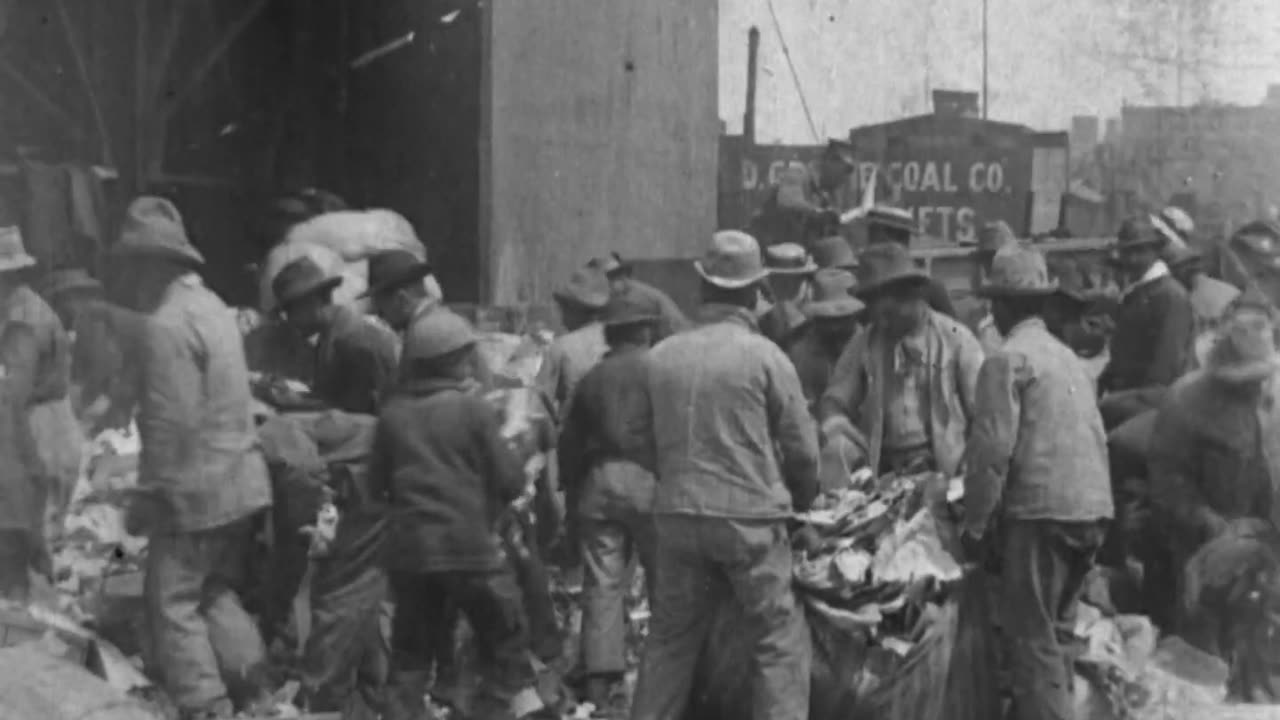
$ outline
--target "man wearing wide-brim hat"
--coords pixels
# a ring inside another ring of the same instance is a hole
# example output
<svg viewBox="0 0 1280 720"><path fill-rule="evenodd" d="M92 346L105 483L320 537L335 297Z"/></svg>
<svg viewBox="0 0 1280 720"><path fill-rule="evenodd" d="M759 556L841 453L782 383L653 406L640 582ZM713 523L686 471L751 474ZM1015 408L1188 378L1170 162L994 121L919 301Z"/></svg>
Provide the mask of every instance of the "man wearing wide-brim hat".
<svg viewBox="0 0 1280 720"><path fill-rule="evenodd" d="M910 249L913 240L919 233L918 226L911 212L905 209L884 205L876 205L867 214L867 230L868 246L891 244ZM930 278L928 282L926 299L932 309L954 318L958 317L956 310L944 285L938 279Z"/></svg>
<svg viewBox="0 0 1280 720"><path fill-rule="evenodd" d="M652 409L651 435L658 484L654 504L657 578L651 620L631 716L638 718L669 717L689 702L699 661L718 610L733 602L742 618L743 645L755 656L743 660L757 718L803 718L809 715L808 677L810 659L804 620L791 586L792 548L785 540L792 512L809 508L817 492L818 442L796 370L783 352L758 332L754 311L767 273L757 241L745 232L716 232L705 256L694 265L702 280L698 328L672 336L650 351L648 392ZM719 574L724 582L707 583L708 568ZM809 547L811 533L800 535L800 547Z"/></svg>
<svg viewBox="0 0 1280 720"><path fill-rule="evenodd" d="M1012 718L1063 718L1072 716L1071 659L1059 635L1062 625L1072 623L1080 593L1114 512L1103 423L1092 394L1092 382L1074 353L1047 329L1042 315L1057 288L1039 251L1014 245L996 252L989 277L978 289L990 301L995 324L1005 340L1000 349L985 359L977 381L973 421L966 457L963 541L973 560L981 562L994 550L1001 559L1002 633L1007 642L1013 699Z"/></svg>
<svg viewBox="0 0 1280 720"><path fill-rule="evenodd" d="M974 386L984 353L969 328L928 306L927 298L930 276L916 264L905 247L894 242L871 246L861 255L858 283L852 292L868 305L868 328L856 334L834 369L829 386L819 403L818 414L827 441L851 443L850 453L856 453L855 466L866 463L875 473L928 467L950 475L958 470L973 413Z"/></svg>
<svg viewBox="0 0 1280 720"><path fill-rule="evenodd" d="M315 338L315 372L311 390L313 396L328 407L350 413L376 415L384 392L396 382L398 369L397 343L393 333L353 308L334 303L333 292L343 282L341 277L328 276L318 264L305 255L285 266L272 281L272 290L284 319L302 338Z"/></svg>
<svg viewBox="0 0 1280 720"><path fill-rule="evenodd" d="M805 248L795 243L782 243L764 249L765 266L769 276L763 286L768 307L759 317L760 331L786 351L795 338L795 333L804 325L805 317L801 308L807 301L811 286L812 275L818 268Z"/></svg>
<svg viewBox="0 0 1280 720"><path fill-rule="evenodd" d="M595 267L585 266L575 270L567 281L553 293L566 331L552 342L544 356L536 384L554 404L558 417L563 417L577 384L608 350L599 316L610 299L610 289L606 275Z"/></svg>
<svg viewBox="0 0 1280 720"><path fill-rule="evenodd" d="M808 401L815 404L825 390L835 363L857 329L863 317L864 303L852 295L856 280L850 271L833 268L824 268L814 273L812 294L803 309L806 320L797 338L788 349L788 354L795 365Z"/></svg>
<svg viewBox="0 0 1280 720"><path fill-rule="evenodd" d="M1171 274L1160 253L1168 241L1152 228L1149 217L1141 216L1124 221L1121 227L1115 248L1128 285L1123 293L1110 345L1110 361L1099 380L1099 389L1103 394L1102 410L1109 429L1156 404L1165 389L1194 365L1193 351L1195 327L1194 311L1185 290Z"/></svg>
<svg viewBox="0 0 1280 720"><path fill-rule="evenodd" d="M658 320L654 327L656 334L655 343L690 326L688 320L673 299L659 288L635 278L633 263L626 261L615 251L603 258L594 259L588 264L607 276L612 297L623 296L646 307Z"/></svg>
<svg viewBox="0 0 1280 720"><path fill-rule="evenodd" d="M565 492L568 543L579 550L584 569L581 656L587 684L586 700L604 711L610 710L627 669L625 597L631 571L638 559L653 597L656 574L652 514L656 479L645 466L649 454L648 357L658 319L649 302L629 294L614 294L600 315L609 352L578 382L558 443L559 479Z"/></svg>
<svg viewBox="0 0 1280 720"><path fill-rule="evenodd" d="M1170 248L1166 254L1166 261L1172 274L1186 290L1195 317L1196 359L1200 363L1202 352L1208 349L1208 338L1231 304L1240 295L1240 290L1226 282L1208 276L1203 267L1203 253L1198 249L1185 244L1181 244L1175 248Z"/></svg>
<svg viewBox="0 0 1280 720"><path fill-rule="evenodd" d="M271 486L252 420L253 404L243 344L234 314L197 275L204 259L188 239L180 213L170 201L156 197L141 197L130 203L118 241L111 249L113 266L133 280L132 310L109 311L138 353L141 382L137 422L142 440L137 490L126 507L126 525L131 534L149 537L145 587L146 615L154 652L150 660L161 673L163 688L183 714L230 716L233 704L224 677L267 694L261 683L266 654L256 624L244 610L235 589L244 558L249 555L257 516L271 504Z"/></svg>
<svg viewBox="0 0 1280 720"><path fill-rule="evenodd" d="M1273 527L1276 522L1276 487L1280 480L1280 454L1275 447L1280 428L1280 360L1276 347L1276 312L1265 296L1247 289L1228 312L1218 330L1218 339L1205 365L1172 384L1156 416L1148 448L1152 499L1158 520L1167 528L1163 538L1172 552L1174 568L1182 568L1199 547L1216 539L1248 535L1255 527ZM1223 604L1221 594L1192 605L1181 602L1175 630L1195 646L1228 659L1248 657L1249 653L1220 644L1223 637L1244 638L1237 621ZM1251 675L1273 683L1274 671L1269 667L1255 675L1248 668L1233 662L1233 679L1247 681ZM1248 698L1249 688L1232 688ZM1187 576L1179 586L1185 588L1194 578Z"/></svg>

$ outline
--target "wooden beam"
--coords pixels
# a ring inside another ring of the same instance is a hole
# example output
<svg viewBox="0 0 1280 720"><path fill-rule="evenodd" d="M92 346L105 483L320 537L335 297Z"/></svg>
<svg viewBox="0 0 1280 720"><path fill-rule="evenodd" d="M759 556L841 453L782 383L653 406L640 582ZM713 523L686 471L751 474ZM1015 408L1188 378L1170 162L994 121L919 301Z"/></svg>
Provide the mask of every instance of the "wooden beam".
<svg viewBox="0 0 1280 720"><path fill-rule="evenodd" d="M110 136L102 109L95 90L85 57L65 4L65 0L54 0L60 20L76 65L79 76L86 93L99 137L103 162L107 165L114 165Z"/></svg>
<svg viewBox="0 0 1280 720"><path fill-rule="evenodd" d="M64 109L60 106L32 81L6 57L0 57L0 70L9 76L11 80L30 96L39 107L53 119L65 127L72 136L77 139L84 139L84 131L80 124Z"/></svg>
<svg viewBox="0 0 1280 720"><path fill-rule="evenodd" d="M188 77L175 97L166 103L162 118L166 120L198 89L205 78L223 58L234 43L257 17L265 10L270 0L253 0L199 64L194 72Z"/></svg>

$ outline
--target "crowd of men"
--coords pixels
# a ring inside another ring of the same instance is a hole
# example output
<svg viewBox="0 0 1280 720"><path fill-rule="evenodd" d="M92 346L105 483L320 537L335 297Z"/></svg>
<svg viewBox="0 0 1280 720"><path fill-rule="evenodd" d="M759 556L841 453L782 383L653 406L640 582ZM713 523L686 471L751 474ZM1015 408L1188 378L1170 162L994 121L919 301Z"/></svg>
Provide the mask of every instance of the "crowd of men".
<svg viewBox="0 0 1280 720"><path fill-rule="evenodd" d="M1272 547L1279 442L1275 311L1267 298L1206 277L1188 240L1193 226L1175 211L1124 223L1112 258L1123 282L1105 370L1096 378L1083 359L1097 300L1050 269L1045 257L999 222L987 224L973 256L983 312L963 322L944 288L911 257L915 228L903 210L879 206L869 213L869 244L859 252L827 226L806 241L761 243L748 232L720 231L697 263L701 300L692 320L617 254L585 262L556 293L566 331L548 347L537 383L551 410L566 546L583 567L580 690L603 713L617 710L627 667L627 600L634 570L643 568L652 617L629 714L637 720L683 720L713 615L727 602L738 603L752 651L752 713L762 720L807 718L810 651L804 616L791 590L793 552L810 550L817 539L791 522L822 490L843 487L858 467L881 473L931 471L965 477L963 544L970 563L1000 576L1000 635L1006 640L1013 716L1025 720L1071 717L1073 610L1099 557L1119 569L1135 556L1146 568L1139 608L1206 651L1231 660L1236 693L1251 700L1272 697L1270 655L1249 640L1230 589L1258 565L1244 550ZM356 307L334 301L341 280L302 256L272 278L280 326L311 343L307 393L253 383L237 316L199 278L203 261L172 202L145 196L131 203L109 263L129 280L106 301L103 287L81 270L52 272L38 295L21 274L34 264L16 232L1 233L0 460L10 481L0 483L0 593L21 601L29 591L29 567L49 573L45 508L62 513L79 464L77 411L104 425L132 409L142 437L138 487L125 510L129 532L146 536L147 665L187 718L224 717L269 703L275 685L267 644L287 637L287 609L247 611L245 568L263 534L261 518L293 512L276 464L303 435L341 513L335 536L314 528L298 554L276 546L272 566L284 577L311 563L311 634L301 652L302 705L352 718L425 719L428 696L454 666L454 629L461 614L473 629L480 682L466 709L475 718L513 717L512 699L531 682L531 655L547 661L561 651L539 543L517 510L528 494L527 471L482 392L494 384L471 323L444 306L423 257L398 249L369 259L367 292ZM389 648L382 641L381 614L393 601ZM803 228L831 214L805 205ZM836 144L827 161L847 161Z"/></svg>

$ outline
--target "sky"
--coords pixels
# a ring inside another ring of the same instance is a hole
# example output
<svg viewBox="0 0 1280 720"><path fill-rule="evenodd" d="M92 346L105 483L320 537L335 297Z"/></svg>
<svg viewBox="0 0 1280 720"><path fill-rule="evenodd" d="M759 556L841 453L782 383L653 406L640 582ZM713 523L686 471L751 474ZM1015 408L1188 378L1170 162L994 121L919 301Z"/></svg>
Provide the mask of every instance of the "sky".
<svg viewBox="0 0 1280 720"><path fill-rule="evenodd" d="M1067 130L1072 115L1117 116L1122 105L1178 104L1204 100L1249 105L1260 103L1269 83L1280 83L1280 0L988 0L988 117L1048 130ZM758 26L761 34L757 95L757 141L802 143L847 133L852 127L929 111L929 89L981 90L982 0L720 0L720 114L730 132L740 132L745 100L748 28ZM770 11L771 2L812 117L811 127ZM1139 58L1154 56L1165 59L1154 63Z"/></svg>

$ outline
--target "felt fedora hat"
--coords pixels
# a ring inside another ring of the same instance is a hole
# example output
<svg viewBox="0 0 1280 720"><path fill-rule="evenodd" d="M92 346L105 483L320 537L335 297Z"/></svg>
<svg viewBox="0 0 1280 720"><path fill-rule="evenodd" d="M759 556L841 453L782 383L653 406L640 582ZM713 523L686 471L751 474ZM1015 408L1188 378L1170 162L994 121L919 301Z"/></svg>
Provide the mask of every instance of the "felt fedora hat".
<svg viewBox="0 0 1280 720"><path fill-rule="evenodd" d="M781 243L768 247L765 251L765 266L770 274L788 275L793 274L798 275L809 274L819 269L806 250L800 245L795 243Z"/></svg>
<svg viewBox="0 0 1280 720"><path fill-rule="evenodd" d="M567 282L552 294L557 300L593 310L603 309L610 299L610 292L607 277L597 269L590 267L582 267L573 272Z"/></svg>
<svg viewBox="0 0 1280 720"><path fill-rule="evenodd" d="M1151 222L1150 216L1129 218L1123 221L1117 232L1117 240L1114 248L1120 252L1131 250L1163 247L1168 242L1168 238L1158 232Z"/></svg>
<svg viewBox="0 0 1280 720"><path fill-rule="evenodd" d="M379 252L368 259L368 289L360 296L363 298L397 290L422 280L431 273L431 266L410 251L401 249L393 249Z"/></svg>
<svg viewBox="0 0 1280 720"><path fill-rule="evenodd" d="M813 281L813 292L810 300L803 308L803 312L807 318L842 318L856 315L865 308L865 304L851 294L857 282L854 276L849 270L835 268L822 268L815 273Z"/></svg>
<svg viewBox="0 0 1280 720"><path fill-rule="evenodd" d="M924 284L930 280L929 274L917 266L906 247L896 243L886 243L871 246L863 252L859 259L857 284L852 291L855 296L862 299L870 298L892 287L905 284Z"/></svg>
<svg viewBox="0 0 1280 720"><path fill-rule="evenodd" d="M175 205L167 199L153 196L141 196L131 202L121 227L119 240L112 248L112 254L117 257L155 256L164 257L187 265L198 266L205 264L203 256L189 241L181 215Z"/></svg>
<svg viewBox="0 0 1280 720"><path fill-rule="evenodd" d="M1224 382L1236 384L1263 380L1280 371L1280 356L1276 344L1275 314L1272 308L1262 308L1246 302L1237 304L1228 314L1218 331L1218 335L1206 358L1206 369L1214 377Z"/></svg>
<svg viewBox="0 0 1280 720"><path fill-rule="evenodd" d="M306 298L334 289L342 283L342 277L329 277L313 259L304 256L293 261L280 270L272 282L272 290L280 307L286 307Z"/></svg>
<svg viewBox="0 0 1280 720"><path fill-rule="evenodd" d="M605 306L601 314L601 322L606 326L622 326L643 323L656 322L658 317L646 303L639 301L633 294L625 293L611 297Z"/></svg>
<svg viewBox="0 0 1280 720"><path fill-rule="evenodd" d="M1004 248L996 253L993 259L991 272L987 280L978 290L978 295L985 297L1045 297L1058 293L1059 283L1049 276L1047 265L1043 254L1033 248L1015 245Z"/></svg>
<svg viewBox="0 0 1280 720"><path fill-rule="evenodd" d="M829 157L839 160L851 168L856 165L856 158L855 147L850 141L837 138L830 138L824 152Z"/></svg>
<svg viewBox="0 0 1280 720"><path fill-rule="evenodd" d="M48 298L54 298L71 292L101 292L103 288L102 284L90 275L84 268L66 268L55 270L47 274L39 286L43 295Z"/></svg>
<svg viewBox="0 0 1280 720"><path fill-rule="evenodd" d="M858 259L851 245L846 238L837 235L822 238L815 242L812 247L811 253L815 263L820 268L832 268L848 270L854 270L858 265Z"/></svg>
<svg viewBox="0 0 1280 720"><path fill-rule="evenodd" d="M769 270L764 266L759 245L755 238L744 232L734 230L716 231L704 257L694 263L695 269L703 280L715 286L728 289L744 288L760 282L768 276Z"/></svg>
<svg viewBox="0 0 1280 720"><path fill-rule="evenodd" d="M24 269L34 266L37 262L35 258L28 253L25 248L20 228L16 226L0 227L0 272L10 272Z"/></svg>

